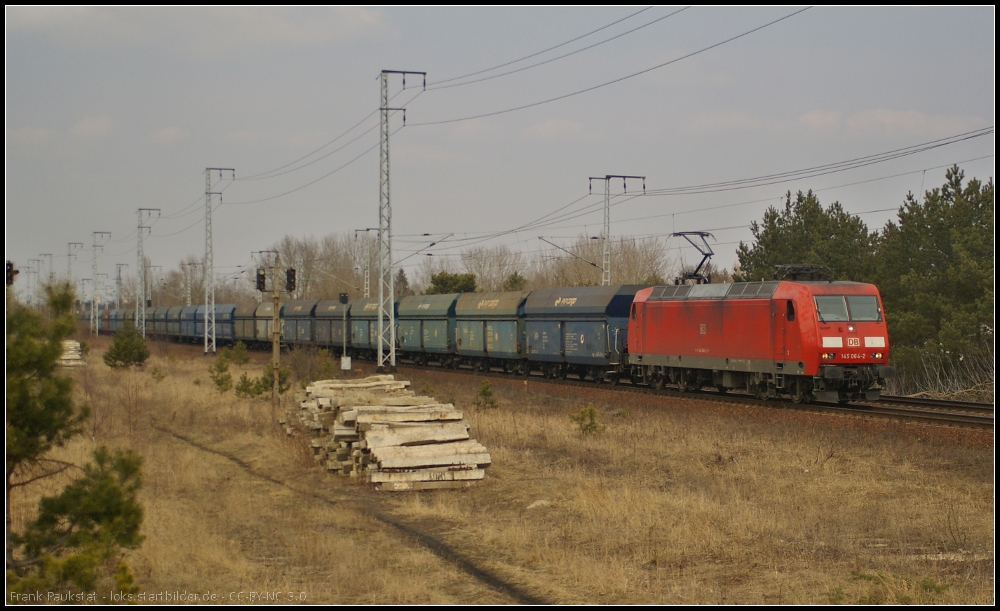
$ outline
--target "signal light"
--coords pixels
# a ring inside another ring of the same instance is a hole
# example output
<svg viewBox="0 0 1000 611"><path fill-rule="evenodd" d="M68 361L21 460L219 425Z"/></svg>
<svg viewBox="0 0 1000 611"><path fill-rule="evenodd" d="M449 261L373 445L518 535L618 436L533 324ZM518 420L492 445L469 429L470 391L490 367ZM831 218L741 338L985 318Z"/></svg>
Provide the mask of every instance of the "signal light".
<svg viewBox="0 0 1000 611"><path fill-rule="evenodd" d="M258 291L264 291L266 287L266 277L264 268L258 268L257 272L256 281L256 287Z"/></svg>
<svg viewBox="0 0 1000 611"><path fill-rule="evenodd" d="M296 287L296 270L293 268L289 268L286 272L286 291L290 292L294 291Z"/></svg>

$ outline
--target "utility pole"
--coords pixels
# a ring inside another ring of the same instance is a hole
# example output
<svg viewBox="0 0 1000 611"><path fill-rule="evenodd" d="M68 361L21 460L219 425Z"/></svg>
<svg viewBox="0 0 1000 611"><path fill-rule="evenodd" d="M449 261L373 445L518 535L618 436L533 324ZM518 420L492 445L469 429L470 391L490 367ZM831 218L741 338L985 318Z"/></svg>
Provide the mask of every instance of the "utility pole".
<svg viewBox="0 0 1000 611"><path fill-rule="evenodd" d="M73 281L72 264L76 257L75 251L83 248L83 243L68 242L67 274L67 279L72 285Z"/></svg>
<svg viewBox="0 0 1000 611"><path fill-rule="evenodd" d="M211 172L218 171L220 183L223 178L223 173L229 173L231 180L235 180L235 170L231 168L210 168L205 168L205 262L205 300L204 351L207 355L209 351L216 352L215 298L214 273L214 262L212 224L212 195L218 195L221 203L222 191L215 192L211 191Z"/></svg>
<svg viewBox="0 0 1000 611"><path fill-rule="evenodd" d="M96 295L97 279L98 275L97 266L98 248L103 249L103 245L106 241L110 240L111 232L93 232L92 275L94 281L95 293ZM91 330L93 335L96 335L98 331L98 315L96 299L91 299Z"/></svg>
<svg viewBox="0 0 1000 611"><path fill-rule="evenodd" d="M159 215L161 209L145 208L138 208L137 213L138 220L137 243L137 284L138 294L135 327L140 336L145 337L146 318L145 309L147 305L146 286L147 273L143 245L143 241L146 230L151 230L151 226L147 226L143 223L149 220L153 214Z"/></svg>
<svg viewBox="0 0 1000 611"><path fill-rule="evenodd" d="M380 187L379 227L378 233L379 251L379 279L378 356L377 371L394 370L396 365L395 344L394 285L392 269L392 250L390 186L389 121L391 111L403 111L403 126L405 126L405 108L389 108L388 79L390 74L402 75L404 90L406 74L422 75L423 79L423 86L426 90L426 72L382 70L381 74Z"/></svg>
<svg viewBox="0 0 1000 611"><path fill-rule="evenodd" d="M643 193L645 193L645 176L617 175L607 175L604 177L589 177L591 193L592 191L592 180L603 180L605 185L604 222L602 233L602 286L611 286L610 222L610 180L619 178L623 180L623 192L627 192L627 180L632 179L643 180Z"/></svg>
<svg viewBox="0 0 1000 611"><path fill-rule="evenodd" d="M49 257L49 283L51 284L54 280L53 257L52 253L44 253L39 255L39 257Z"/></svg>
<svg viewBox="0 0 1000 611"><path fill-rule="evenodd" d="M279 317L279 295L278 280L279 258L278 253L275 253L274 264L272 268L273 312L272 351L272 369L273 373L272 390L272 417L277 413L279 382L280 336L281 331Z"/></svg>
<svg viewBox="0 0 1000 611"><path fill-rule="evenodd" d="M124 267L128 267L128 264L119 263L115 265L117 265L116 300L116 309L121 309L122 286L121 269Z"/></svg>

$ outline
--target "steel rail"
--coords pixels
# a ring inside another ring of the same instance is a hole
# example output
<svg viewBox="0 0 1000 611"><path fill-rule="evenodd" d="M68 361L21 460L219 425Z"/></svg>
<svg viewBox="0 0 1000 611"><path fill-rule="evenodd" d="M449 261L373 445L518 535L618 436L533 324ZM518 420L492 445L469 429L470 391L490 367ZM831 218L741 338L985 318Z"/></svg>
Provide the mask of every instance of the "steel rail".
<svg viewBox="0 0 1000 611"><path fill-rule="evenodd" d="M993 406L986 404L965 404L981 408L981 414L957 413L940 409L918 409L906 408L901 405L935 406L945 403L946 409L957 409L951 406L958 402L935 402L931 400L913 401L908 397L891 397L888 403L900 404L900 408L868 403L857 403L849 407L839 404L818 402L797 404L786 398L762 399L742 394L700 390L684 392L668 388L657 390L644 385L634 385L628 382L611 385L571 379L548 378L532 375L526 377L492 371L485 372L472 369L449 369L432 365L421 366L407 363L399 363L396 368L420 371L430 370L474 376L510 380L528 380L558 385L575 386L592 389L616 390L651 394L656 396L754 405L857 417L891 419L929 424L959 426L965 428L994 429Z"/></svg>

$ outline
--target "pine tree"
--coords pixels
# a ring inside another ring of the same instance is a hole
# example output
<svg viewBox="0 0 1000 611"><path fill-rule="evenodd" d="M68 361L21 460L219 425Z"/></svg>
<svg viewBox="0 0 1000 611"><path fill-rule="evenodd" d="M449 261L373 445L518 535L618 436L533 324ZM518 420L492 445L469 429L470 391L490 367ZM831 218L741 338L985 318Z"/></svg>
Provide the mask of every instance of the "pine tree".
<svg viewBox="0 0 1000 611"><path fill-rule="evenodd" d="M142 539L140 529L143 512L135 496L141 483L141 458L132 451L111 452L102 447L95 450L93 462L82 467L50 458L50 451L65 444L81 432L81 425L90 413L87 407L73 405L71 379L57 374L57 359L61 356L62 341L76 331L72 310L75 295L68 284L46 287L49 313L47 318L18 305L7 309L7 402L6 407L7 475L6 570L8 592L63 591L70 589L92 589L100 575L115 572L115 583L128 583L130 575L127 566L106 567L121 547L137 547ZM41 497L35 517L19 531L14 531L11 516L11 497L24 487L76 467L83 473L56 495Z"/></svg>
<svg viewBox="0 0 1000 611"><path fill-rule="evenodd" d="M786 194L786 202L782 211L771 207L766 211L762 223L752 222L751 229L754 239L752 246L742 243L738 246L739 272L733 275L736 281L772 279L777 264L814 264L827 266L837 280L871 281L874 269L876 237L857 216L851 216L837 201L825 209L811 190L806 193L798 192L793 200L790 192Z"/></svg>

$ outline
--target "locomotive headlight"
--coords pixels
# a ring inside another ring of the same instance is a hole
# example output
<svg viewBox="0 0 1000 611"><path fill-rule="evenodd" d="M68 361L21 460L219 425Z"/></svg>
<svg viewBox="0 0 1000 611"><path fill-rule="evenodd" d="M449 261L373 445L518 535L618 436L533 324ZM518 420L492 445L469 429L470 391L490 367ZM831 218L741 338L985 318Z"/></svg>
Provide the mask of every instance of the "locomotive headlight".
<svg viewBox="0 0 1000 611"><path fill-rule="evenodd" d="M821 355L823 360L831 360L835 358L836 357L835 353L829 352L825 352Z"/></svg>
<svg viewBox="0 0 1000 611"><path fill-rule="evenodd" d="M879 352L874 352L876 353L872 353L872 358L875 359L882 359L883 357L883 353Z"/></svg>
<svg viewBox="0 0 1000 611"><path fill-rule="evenodd" d="M850 332L854 332L855 330L855 326L853 325L848 325L848 331Z"/></svg>

